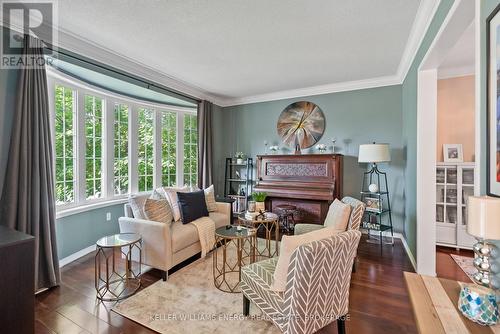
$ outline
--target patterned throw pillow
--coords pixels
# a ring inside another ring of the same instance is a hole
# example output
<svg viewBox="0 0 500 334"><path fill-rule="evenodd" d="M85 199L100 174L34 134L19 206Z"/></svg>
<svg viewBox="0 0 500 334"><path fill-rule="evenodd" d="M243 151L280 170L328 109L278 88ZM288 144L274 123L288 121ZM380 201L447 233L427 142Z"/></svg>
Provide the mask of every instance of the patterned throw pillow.
<svg viewBox="0 0 500 334"><path fill-rule="evenodd" d="M299 246L315 241L334 236L339 233L334 227L326 227L318 230L299 235L289 236L284 235L281 240L279 256L273 277L273 281L271 289L275 291L285 291L288 271L288 266L290 262L292 254Z"/></svg>
<svg viewBox="0 0 500 334"><path fill-rule="evenodd" d="M165 199L161 200L157 200L149 198L145 200L144 207L144 212L148 220L164 223L171 223L173 218L172 211L169 202Z"/></svg>
<svg viewBox="0 0 500 334"><path fill-rule="evenodd" d="M181 214L178 202L178 199L177 192L189 192L189 187L185 186L186 187L175 188L177 187L167 187L163 188L164 190L166 199L168 200L173 212L174 221L179 221L181 218Z"/></svg>
<svg viewBox="0 0 500 334"><path fill-rule="evenodd" d="M135 219L146 219L146 217L144 211L144 204L146 200L149 197L146 195L136 195L138 196L133 195L135 196L130 196L128 200L130 206Z"/></svg>
<svg viewBox="0 0 500 334"><path fill-rule="evenodd" d="M204 188L205 197L207 208L209 212L213 212L217 211L217 206L215 198L214 187L213 185L212 185L205 189Z"/></svg>

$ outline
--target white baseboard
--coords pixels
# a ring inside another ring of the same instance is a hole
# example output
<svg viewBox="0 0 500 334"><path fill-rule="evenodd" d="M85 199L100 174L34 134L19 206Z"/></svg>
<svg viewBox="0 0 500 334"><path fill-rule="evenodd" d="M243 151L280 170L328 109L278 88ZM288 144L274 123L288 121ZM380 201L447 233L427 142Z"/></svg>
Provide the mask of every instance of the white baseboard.
<svg viewBox="0 0 500 334"><path fill-rule="evenodd" d="M416 273L416 262L414 257L407 243L406 239L403 235L403 234L395 232L393 235L394 235L394 238L400 239L406 252L415 271ZM361 229L361 232L365 234L368 234L368 231L364 229Z"/></svg>
<svg viewBox="0 0 500 334"><path fill-rule="evenodd" d="M59 261L59 267L61 268L70 263L92 252L96 250L96 245L92 245L88 247L70 255L60 260Z"/></svg>

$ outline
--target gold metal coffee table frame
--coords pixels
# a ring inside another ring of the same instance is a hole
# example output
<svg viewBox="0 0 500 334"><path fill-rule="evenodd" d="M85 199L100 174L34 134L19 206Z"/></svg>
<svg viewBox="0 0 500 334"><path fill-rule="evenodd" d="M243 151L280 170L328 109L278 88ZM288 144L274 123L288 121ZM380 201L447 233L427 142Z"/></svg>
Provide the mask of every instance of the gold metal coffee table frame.
<svg viewBox="0 0 500 334"><path fill-rule="evenodd" d="M231 229L227 229L225 226L217 229L215 233L216 240L213 255L213 269L214 285L221 291L232 293L237 293L241 292L239 285L241 278L241 270L242 266L255 262L256 256L256 248L257 242L256 233L251 229L243 228L239 232L236 226L231 226ZM230 263L228 256L228 250L236 250L237 254L236 262ZM231 282L230 276L236 276L237 273L237 279L232 279L236 282ZM219 260L222 255L222 261Z"/></svg>
<svg viewBox="0 0 500 334"><path fill-rule="evenodd" d="M96 242L97 251L95 258L95 286L97 298L103 301L118 301L128 297L136 293L141 285L142 249L142 238L139 234L131 233L122 233L101 238ZM115 261L116 253L120 254L125 260L125 273L121 274L117 271L116 260ZM135 269L132 260L132 252L137 249L139 256L139 262ZM105 269L103 274L101 262L105 260Z"/></svg>
<svg viewBox="0 0 500 334"><path fill-rule="evenodd" d="M257 248L256 255L259 257L267 258L271 258L279 255L279 231L280 229L278 215L271 213L265 213L267 218L263 219L249 219L245 217L245 213L240 213L238 217L240 224L244 226L256 229L258 231L261 226L262 226L265 232L265 247L262 251ZM271 251L271 245L272 241L276 242L274 251ZM275 235L274 241L272 237L273 228Z"/></svg>

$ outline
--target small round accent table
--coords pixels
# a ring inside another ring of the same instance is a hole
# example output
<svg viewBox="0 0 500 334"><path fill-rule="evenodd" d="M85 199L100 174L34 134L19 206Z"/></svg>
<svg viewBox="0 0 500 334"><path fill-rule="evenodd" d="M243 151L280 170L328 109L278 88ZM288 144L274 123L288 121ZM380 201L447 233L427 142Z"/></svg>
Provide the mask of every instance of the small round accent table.
<svg viewBox="0 0 500 334"><path fill-rule="evenodd" d="M213 273L215 286L220 290L225 292L236 293L240 292L239 283L241 280L241 266L255 262L256 238L256 232L245 227L238 231L237 226L232 226L228 230L225 226L217 228L215 232L216 241L213 256ZM228 250L232 251L236 251L236 259L230 252L228 255Z"/></svg>
<svg viewBox="0 0 500 334"><path fill-rule="evenodd" d="M256 252L257 256L266 258L270 258L279 255L279 222L278 215L270 212L266 212L264 218L258 217L255 219L250 219L245 216L245 212L238 215L239 220L242 225L254 228L258 231L261 225L265 232L265 247L262 251L257 248ZM274 251L272 251L271 246L273 240L272 235L274 229L274 240L275 244Z"/></svg>
<svg viewBox="0 0 500 334"><path fill-rule="evenodd" d="M104 237L96 241L97 251L95 258L95 286L97 294L97 298L103 301L117 301L128 297L134 294L140 287L141 283L142 247L142 238L139 234L131 233L122 233ZM132 253L138 254L139 263L132 263Z"/></svg>

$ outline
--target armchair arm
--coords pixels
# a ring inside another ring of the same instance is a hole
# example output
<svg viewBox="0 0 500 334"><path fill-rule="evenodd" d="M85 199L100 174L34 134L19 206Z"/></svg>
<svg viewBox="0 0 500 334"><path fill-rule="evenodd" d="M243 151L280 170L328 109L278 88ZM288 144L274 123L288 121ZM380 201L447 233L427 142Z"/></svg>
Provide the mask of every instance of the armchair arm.
<svg viewBox="0 0 500 334"><path fill-rule="evenodd" d="M217 212L225 214L228 218L228 224L232 223L231 222L232 216L232 212L231 203L221 202L216 202L217 208Z"/></svg>
<svg viewBox="0 0 500 334"><path fill-rule="evenodd" d="M120 217L119 219L120 233L137 233L142 236L143 244L142 252L143 256L142 263L161 270L167 270L171 267L172 261L171 237L170 224L163 223L140 219L125 217Z"/></svg>
<svg viewBox="0 0 500 334"><path fill-rule="evenodd" d="M294 228L294 235L298 235L303 234L317 230L318 230L324 227L323 225L313 224L296 224Z"/></svg>

